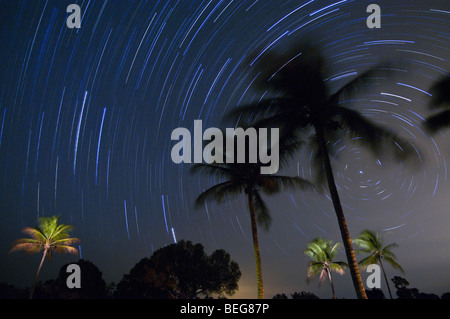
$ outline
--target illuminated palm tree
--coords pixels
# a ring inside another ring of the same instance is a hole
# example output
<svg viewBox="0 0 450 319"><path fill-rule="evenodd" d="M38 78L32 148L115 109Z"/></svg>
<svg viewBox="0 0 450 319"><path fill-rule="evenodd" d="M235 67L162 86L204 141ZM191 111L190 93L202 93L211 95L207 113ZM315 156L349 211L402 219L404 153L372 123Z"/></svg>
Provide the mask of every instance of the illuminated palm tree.
<svg viewBox="0 0 450 319"><path fill-rule="evenodd" d="M290 187L298 187L304 190L309 189L313 189L313 185L309 182L299 177L294 177L264 174L260 173L261 163L249 163L247 159L244 163L204 164L197 164L192 167L191 172L202 172L219 178L222 181L201 193L196 200L196 207L202 206L208 200L215 200L220 202L243 193L246 194L249 208L256 269L258 296L259 299L264 299L264 294L260 250L258 240L258 234L257 223L268 231L271 221L271 217L268 209L260 193L262 191L267 194L274 194L280 192L283 188ZM284 153L293 146L286 143L280 146L280 158L284 158Z"/></svg>
<svg viewBox="0 0 450 319"><path fill-rule="evenodd" d="M378 156L385 150L392 150L398 159L403 159L414 152L414 147L408 142L404 141L392 132L370 121L355 110L342 105L343 100L352 96L362 84L367 85L375 77L389 72L389 67L380 65L362 73L346 84L332 93L327 81L325 63L323 56L317 49L309 45L303 45L285 55L275 55L269 52L264 55L259 54L251 61L250 65L255 65L258 76L254 82L255 86L267 95L270 91L276 93L275 97L269 97L248 105L238 107L227 115L228 120L238 118L242 121L252 121L255 126L263 127L267 126L280 128L280 136L309 141L314 153L313 165L315 165L321 181L325 176L327 182L342 238L354 287L358 298L367 298L355 255L350 235L334 178L330 155L336 142L346 137L356 140L371 150Z"/></svg>
<svg viewBox="0 0 450 319"><path fill-rule="evenodd" d="M70 225L59 224L59 216L53 216L51 217L40 217L38 223L38 227L24 227L22 232L30 236L32 238L24 238L16 240L9 250L10 252L22 250L29 254L38 253L43 250L43 255L38 269L35 278L30 295L30 299L32 299L42 265L46 257L51 260L53 252L60 253L68 253L75 254L79 251L70 245L80 242L80 240L76 238L70 238L69 233L74 227Z"/></svg>
<svg viewBox="0 0 450 319"><path fill-rule="evenodd" d="M384 246L383 240L379 234L374 232L370 230L365 230L361 232L357 238L352 241L359 246L358 252L362 252L370 255L360 261L359 265L364 269L371 264L380 264L388 289L390 297L392 300L392 295L382 260L383 260L390 264L394 268L404 272L403 268L396 262L396 258L395 254L391 250L399 245L394 243Z"/></svg>
<svg viewBox="0 0 450 319"><path fill-rule="evenodd" d="M336 297L332 275L333 271L341 275L344 275L344 268L348 267L347 263L340 261L334 261L335 256L341 244L337 243L333 244L332 240L325 240L322 238L317 238L308 243L307 248L304 252L304 254L311 258L307 270L307 278L308 282L313 279L316 275L320 274L319 279L320 284L326 277L329 281L332 289L333 299L336 299Z"/></svg>
<svg viewBox="0 0 450 319"><path fill-rule="evenodd" d="M425 126L430 133L434 133L446 127L450 126L450 74L443 77L430 88L430 92L432 93L432 97L429 106L429 108L433 110L437 109L441 109L441 111L435 114L428 117L425 122Z"/></svg>

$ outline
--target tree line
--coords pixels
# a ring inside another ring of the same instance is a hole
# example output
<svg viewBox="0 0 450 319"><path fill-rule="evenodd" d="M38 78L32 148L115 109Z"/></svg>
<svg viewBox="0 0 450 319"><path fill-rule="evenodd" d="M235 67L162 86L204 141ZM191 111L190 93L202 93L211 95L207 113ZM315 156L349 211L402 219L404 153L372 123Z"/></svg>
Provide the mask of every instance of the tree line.
<svg viewBox="0 0 450 319"><path fill-rule="evenodd" d="M112 283L107 286L100 270L90 261L81 259L76 263L80 270L79 287L75 288L68 285L69 276L73 276L67 267L75 263L66 264L62 266L56 279L38 282L38 277L46 257L50 259L53 253L76 253L77 249L71 246L80 239L68 237L73 225L59 224L59 216L39 218L39 225L33 228L27 226L22 230L32 238L17 239L9 251L23 250L28 253L38 253L44 251L31 289L18 289L6 283L0 283L0 298L24 298L28 294L30 299L34 296L39 299L104 299L108 298L127 299L191 299L233 296L238 289L238 282L242 275L237 263L231 259L229 254L221 249L216 250L210 255L206 254L202 245L183 240L156 250L150 258L142 258L118 284ZM335 260L341 244L322 238L317 238L310 241L303 253L311 259L307 269L307 283L319 274L319 282L328 281L330 285L333 299L337 299L332 276L333 272L343 275L348 266L346 262ZM399 246L393 243L384 246L384 239L376 232L364 229L353 241L360 249L356 251L366 255L358 264L363 268L376 263L381 266L390 298L393 299L383 262L390 264L394 268L404 272L403 268L398 263L392 249ZM408 288L409 282L404 278L396 276L391 279L397 289L398 299L438 299L438 295L421 293L415 288ZM292 299L319 299L313 293L303 292L291 294ZM367 290L368 298L375 299L385 299L384 293L379 289ZM276 294L273 299L287 299L286 294ZM441 298L446 299L450 297L450 293L444 293Z"/></svg>

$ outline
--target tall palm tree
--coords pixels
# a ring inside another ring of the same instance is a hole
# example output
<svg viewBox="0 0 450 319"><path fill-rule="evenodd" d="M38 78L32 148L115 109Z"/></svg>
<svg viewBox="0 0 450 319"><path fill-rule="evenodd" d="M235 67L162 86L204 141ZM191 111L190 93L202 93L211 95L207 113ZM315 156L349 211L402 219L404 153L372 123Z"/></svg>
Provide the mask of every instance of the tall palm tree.
<svg viewBox="0 0 450 319"><path fill-rule="evenodd" d="M74 229L72 225L59 224L60 216L53 216L51 217L40 217L38 223L38 227L24 227L22 232L30 236L32 238L24 238L16 240L9 250L10 252L22 250L29 254L40 253L43 249L43 255L33 283L30 295L30 299L32 299L42 265L46 257L51 261L53 252L60 253L68 253L75 254L79 251L70 245L80 242L80 240L76 238L70 238L68 233Z"/></svg>
<svg viewBox="0 0 450 319"><path fill-rule="evenodd" d="M196 200L196 206L200 207L207 201L211 199L221 202L233 196L245 193L247 198L250 216L256 270L258 299L264 299L264 293L260 250L258 240L258 232L257 223L268 231L271 221L271 217L268 209L260 193L262 191L267 194L274 194L280 192L282 188L291 187L298 187L304 190L309 189L314 189L313 184L300 177L293 177L277 175L268 175L260 173L261 163L249 163L247 159L244 163L240 163L206 164L196 164L191 168L192 173L201 172L217 177L222 181L201 193ZM280 159L285 157L283 154L294 144L286 144L280 146Z"/></svg>
<svg viewBox="0 0 450 319"><path fill-rule="evenodd" d="M370 121L355 110L342 105L343 99L352 96L361 84L367 84L376 76L384 75L390 71L388 67L380 65L366 71L332 93L326 78L325 60L317 49L307 44L296 48L286 55L275 55L269 52L265 56L260 54L250 63L255 65L259 75L255 82L256 87L266 94L269 90L276 93L275 97L264 98L260 101L239 107L228 113L227 118L253 119L255 126L263 127L267 125L281 128L280 136L288 137L295 139L305 139L309 135L309 141L315 156L313 163L321 177L325 175L342 238L354 287L358 298L367 298L355 255L350 235L335 182L330 159L330 153L335 142L346 136L353 138L358 137L357 141L371 150L378 156L385 150L390 148L398 158L403 159L414 151L410 143L402 140L392 132Z"/></svg>
<svg viewBox="0 0 450 319"><path fill-rule="evenodd" d="M425 126L429 132L434 133L446 127L450 126L450 74L447 74L430 87L430 92L432 93L432 97L430 101L429 108L433 110L437 109L441 109L441 111L428 117L425 121Z"/></svg>
<svg viewBox="0 0 450 319"><path fill-rule="evenodd" d="M393 298L388 281L382 260L384 260L396 269L401 270L399 271L404 272L403 268L397 263L395 254L391 250L396 247L398 247L398 245L394 243L384 246L383 240L379 234L373 231L369 230L363 230L358 237L353 240L354 243L359 246L358 252L362 252L369 255L360 261L359 265L364 269L371 264L379 264L381 266L389 293L391 299Z"/></svg>
<svg viewBox="0 0 450 319"><path fill-rule="evenodd" d="M306 250L304 250L304 254L311 258L307 270L307 276L308 282L320 272L319 280L320 284L327 277L329 281L332 289L333 299L336 299L334 284L332 278L332 271L336 272L342 276L344 273L344 268L348 267L347 263L340 261L334 261L335 256L341 244L337 242L335 244L330 240L325 240L322 238L317 238L308 243Z"/></svg>

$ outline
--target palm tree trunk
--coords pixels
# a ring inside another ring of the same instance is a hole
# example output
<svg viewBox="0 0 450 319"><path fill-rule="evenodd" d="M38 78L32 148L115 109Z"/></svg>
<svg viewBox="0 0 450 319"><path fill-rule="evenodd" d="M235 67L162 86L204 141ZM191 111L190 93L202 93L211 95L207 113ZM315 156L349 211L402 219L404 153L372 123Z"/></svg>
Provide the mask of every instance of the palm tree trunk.
<svg viewBox="0 0 450 319"><path fill-rule="evenodd" d="M34 291L36 287L38 280L39 274L46 256L47 254L47 249L44 249L44 252L38 269L35 277L33 285L31 290L29 299L32 299L33 297Z"/></svg>
<svg viewBox="0 0 450 319"><path fill-rule="evenodd" d="M382 262L381 257L378 257L380 263L384 276L388 290L389 294L391 299L393 299L392 295L388 281L384 267Z"/></svg>
<svg viewBox="0 0 450 319"><path fill-rule="evenodd" d="M334 286L331 273L331 269L327 269L327 271L331 287L333 296L333 299L337 299L335 292Z"/></svg>
<svg viewBox="0 0 450 319"><path fill-rule="evenodd" d="M337 190L326 144L323 131L318 125L315 129L321 153L322 153L325 172L331 197L337 218L344 246L355 291L359 299L367 299L367 298L357 262L352 244L351 238L348 230L346 221Z"/></svg>
<svg viewBox="0 0 450 319"><path fill-rule="evenodd" d="M262 276L262 272L260 252L258 240L258 234L256 220L255 211L253 201L253 194L254 190L248 190L249 209L250 211L251 225L253 242L254 250L254 254L256 266L257 283L258 295L258 299L264 299L264 292Z"/></svg>

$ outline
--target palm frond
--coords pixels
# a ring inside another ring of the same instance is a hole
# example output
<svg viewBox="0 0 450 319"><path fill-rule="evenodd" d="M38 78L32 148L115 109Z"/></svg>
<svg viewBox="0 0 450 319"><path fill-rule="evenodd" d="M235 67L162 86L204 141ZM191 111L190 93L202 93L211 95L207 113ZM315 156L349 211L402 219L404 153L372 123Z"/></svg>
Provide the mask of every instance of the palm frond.
<svg viewBox="0 0 450 319"><path fill-rule="evenodd" d="M270 215L269 211L266 205L259 192L253 190L252 195L252 200L255 211L257 221L259 225L263 227L264 230L269 230L272 219Z"/></svg>
<svg viewBox="0 0 450 319"><path fill-rule="evenodd" d="M373 231L366 229L359 234L357 238L353 239L353 242L361 248L361 251L366 251L372 252L377 251L381 251L381 250L383 243L381 239L378 234Z"/></svg>
<svg viewBox="0 0 450 319"><path fill-rule="evenodd" d="M376 255L372 254L364 258L358 262L358 263L362 269L364 269L371 264L376 264L378 263L378 259Z"/></svg>
<svg viewBox="0 0 450 319"><path fill-rule="evenodd" d="M77 254L78 252L79 251L75 248L71 246L65 245L58 245L54 247L53 246L52 250L58 253L64 253ZM51 254L49 254L49 259L51 258Z"/></svg>
<svg viewBox="0 0 450 319"><path fill-rule="evenodd" d="M24 227L22 230L22 232L28 235L34 239L37 240L41 241L45 241L46 240L46 236L45 235L40 228L36 227Z"/></svg>
<svg viewBox="0 0 450 319"><path fill-rule="evenodd" d="M348 268L348 264L342 261L335 261L331 263L330 262L329 269L341 275L344 275L345 273L345 272L344 268Z"/></svg>
<svg viewBox="0 0 450 319"><path fill-rule="evenodd" d="M62 239L53 240L51 243L52 246L66 245L70 245L79 243L80 241L80 239L76 238L60 238Z"/></svg>
<svg viewBox="0 0 450 319"><path fill-rule="evenodd" d="M434 84L431 86L430 91L432 95L432 97L429 105L433 110L433 108L448 107L450 103L450 74L447 74L447 75L443 77Z"/></svg>
<svg viewBox="0 0 450 319"><path fill-rule="evenodd" d="M309 262L307 270L307 283L309 283L315 276L323 271L323 266L324 266L322 262L318 262L312 261L310 262Z"/></svg>
<svg viewBox="0 0 450 319"><path fill-rule="evenodd" d="M233 173L231 169L225 165L215 164L198 163L198 164L193 165L191 168L191 173L203 173L207 175L211 175L215 176L219 178L230 177Z"/></svg>
<svg viewBox="0 0 450 319"><path fill-rule="evenodd" d="M276 97L274 98L267 98L255 103L251 103L236 107L227 113L223 116L222 121L229 123L234 123L234 124L247 126L250 120L256 122L271 115L275 113L279 113L285 110L288 106L292 107L294 102L291 98L285 97Z"/></svg>
<svg viewBox="0 0 450 319"><path fill-rule="evenodd" d="M386 253L391 253L391 249L396 248L399 246L398 244L394 243L387 245L386 246L382 248L382 252L383 254Z"/></svg>
<svg viewBox="0 0 450 319"><path fill-rule="evenodd" d="M384 256L383 260L384 260L389 263L392 267L399 270L403 273L404 273L404 270L403 269L392 257Z"/></svg>
<svg viewBox="0 0 450 319"><path fill-rule="evenodd" d="M289 188L293 189L298 188L302 190L315 190L314 185L310 182L302 178L297 176L293 176L273 175L267 175L261 178L265 181L271 181L275 183L277 185L281 186L286 189L290 189ZM261 185L263 190L264 190L264 185L265 184Z"/></svg>
<svg viewBox="0 0 450 319"><path fill-rule="evenodd" d="M70 232L74 230L74 229L73 225L69 225L61 224L57 226L51 237L54 240L62 239L67 238L70 236L69 233Z"/></svg>
<svg viewBox="0 0 450 319"><path fill-rule="evenodd" d="M343 130L348 134L350 138L359 138L356 140L364 146L369 148L376 156L380 156L384 155L388 152L392 153L397 159L402 160L409 158L416 154L417 148L413 146L410 142L394 133L390 130L374 123L363 116L357 111L345 107L337 106L335 109L335 113Z"/></svg>
<svg viewBox="0 0 450 319"><path fill-rule="evenodd" d="M40 217L38 222L39 226L39 228L45 236L46 238L50 238L54 234L57 229L60 217L61 216L53 216L49 217Z"/></svg>
<svg viewBox="0 0 450 319"><path fill-rule="evenodd" d="M363 87L368 88L376 80L382 78L387 78L388 76L392 76L394 69L393 70L394 65L391 63L381 63L361 73L352 80L348 82L331 96L331 100L335 103L348 97L352 96Z"/></svg>
<svg viewBox="0 0 450 319"><path fill-rule="evenodd" d="M9 252L12 252L22 250L29 254L40 253L38 252L42 251L43 247L44 246L42 242L38 240L30 238L21 238L23 239L18 239L14 241L13 245L10 247Z"/></svg>
<svg viewBox="0 0 450 319"><path fill-rule="evenodd" d="M336 242L333 246L330 251L330 256L334 256L338 251L338 249L342 247L342 244L338 242Z"/></svg>
<svg viewBox="0 0 450 319"><path fill-rule="evenodd" d="M220 203L223 202L227 195L235 195L244 191L245 187L241 184L238 184L234 181L226 181L215 185L201 193L197 198L194 204L198 207L202 206L206 201L210 200L214 200Z"/></svg>
<svg viewBox="0 0 450 319"><path fill-rule="evenodd" d="M446 110L430 116L429 116L424 123L425 128L431 133L435 133L440 130L444 128L446 128L450 126L450 110Z"/></svg>

